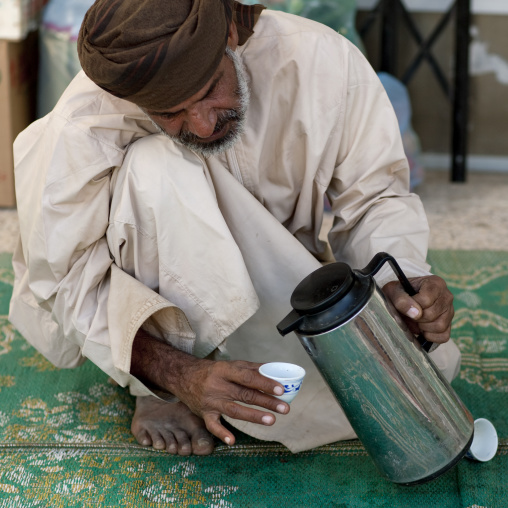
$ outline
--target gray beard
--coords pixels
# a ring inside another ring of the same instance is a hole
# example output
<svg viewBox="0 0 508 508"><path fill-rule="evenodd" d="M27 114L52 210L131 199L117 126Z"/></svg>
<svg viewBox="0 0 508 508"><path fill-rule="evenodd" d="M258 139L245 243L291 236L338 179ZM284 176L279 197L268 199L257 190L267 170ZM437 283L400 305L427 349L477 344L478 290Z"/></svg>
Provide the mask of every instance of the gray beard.
<svg viewBox="0 0 508 508"><path fill-rule="evenodd" d="M223 153L232 147L238 140L244 131L245 125L246 113L250 100L250 93L247 74L241 58L232 50L226 46L226 55L232 62L235 69L238 85L235 91L235 95L239 101L239 108L225 110L218 115L215 132L219 131L227 124L229 124L229 129L223 137L207 143L199 142L200 138L194 134L189 132L184 132L177 136L171 135L164 131L150 116L149 118L159 133L163 134L172 140L207 158Z"/></svg>

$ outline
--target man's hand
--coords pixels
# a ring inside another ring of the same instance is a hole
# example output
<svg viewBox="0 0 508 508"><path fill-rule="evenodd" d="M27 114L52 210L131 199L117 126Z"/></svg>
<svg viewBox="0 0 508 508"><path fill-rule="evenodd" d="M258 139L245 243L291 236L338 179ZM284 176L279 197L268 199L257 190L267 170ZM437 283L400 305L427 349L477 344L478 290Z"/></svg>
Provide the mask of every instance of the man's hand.
<svg viewBox="0 0 508 508"><path fill-rule="evenodd" d="M453 296L448 289L444 280L436 275L418 277L409 279L417 294L413 296L409 296L398 281L388 283L382 288L384 293L403 316L411 331L415 334L422 332L427 340L431 342L444 343L450 339L451 323L454 315L453 302Z"/></svg>
<svg viewBox="0 0 508 508"><path fill-rule="evenodd" d="M183 400L194 413L202 417L209 431L230 445L233 437L223 426L220 421L221 414L237 419L265 425L272 425L275 421L275 415L238 404L239 402L268 409L283 414L289 412L289 405L267 394L281 395L284 391L283 386L278 383L259 374L258 369L262 364L240 361L222 361L198 360L188 371L190 375L184 377L183 382L173 389L173 393Z"/></svg>
<svg viewBox="0 0 508 508"><path fill-rule="evenodd" d="M229 445L234 443L234 435L225 428L220 421L221 415L226 415L232 418L265 425L272 425L275 421L275 416L270 413L238 404L240 402L284 414L289 413L289 405L269 394L280 395L284 392L284 388L280 383L259 374L258 369L261 364L241 361L215 361L194 357L157 340L143 332L138 332L133 344L131 366L131 374L143 381L148 382L176 396L194 413L203 419L208 431Z"/></svg>

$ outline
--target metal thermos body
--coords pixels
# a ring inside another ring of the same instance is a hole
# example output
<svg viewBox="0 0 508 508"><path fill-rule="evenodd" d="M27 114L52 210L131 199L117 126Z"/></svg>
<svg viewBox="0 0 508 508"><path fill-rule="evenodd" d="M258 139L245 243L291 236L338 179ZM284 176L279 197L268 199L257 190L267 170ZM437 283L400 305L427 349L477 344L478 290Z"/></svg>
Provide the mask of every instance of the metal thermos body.
<svg viewBox="0 0 508 508"><path fill-rule="evenodd" d="M323 328L318 320L306 326L301 321L294 331L336 398L365 448L382 474L395 483L408 485L422 483L438 477L458 462L469 449L473 436L473 418L417 339L409 330L397 312L373 280L363 281L365 289L364 302L360 308L339 325L319 333L313 333L312 328ZM329 316L320 320L325 322L331 320Z"/></svg>

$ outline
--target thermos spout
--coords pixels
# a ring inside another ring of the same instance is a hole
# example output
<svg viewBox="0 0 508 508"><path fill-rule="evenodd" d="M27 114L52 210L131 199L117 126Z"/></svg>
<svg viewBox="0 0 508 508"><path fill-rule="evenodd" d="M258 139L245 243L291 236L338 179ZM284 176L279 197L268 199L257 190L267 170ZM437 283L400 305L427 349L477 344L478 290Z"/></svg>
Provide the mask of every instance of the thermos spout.
<svg viewBox="0 0 508 508"><path fill-rule="evenodd" d="M301 316L297 311L293 310L277 325L277 329L282 336L284 336L296 330L304 320L304 316Z"/></svg>

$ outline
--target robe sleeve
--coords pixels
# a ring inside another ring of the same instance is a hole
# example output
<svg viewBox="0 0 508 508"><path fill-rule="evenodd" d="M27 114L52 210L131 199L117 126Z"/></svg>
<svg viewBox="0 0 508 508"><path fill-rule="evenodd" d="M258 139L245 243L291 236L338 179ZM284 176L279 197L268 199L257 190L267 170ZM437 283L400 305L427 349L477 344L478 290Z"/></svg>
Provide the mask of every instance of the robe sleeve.
<svg viewBox="0 0 508 508"><path fill-rule="evenodd" d="M409 167L404 152L398 124L393 108L379 79L357 50L351 50L349 65L349 80L342 121L343 125L336 166L327 191L332 208L333 224L328 236L335 259L345 260L355 268L363 268L378 251L388 252L397 259L407 276L429 275L429 266L426 262L429 229L424 209L418 195L409 192ZM375 278L382 285L396 278L389 267L385 266Z"/></svg>

